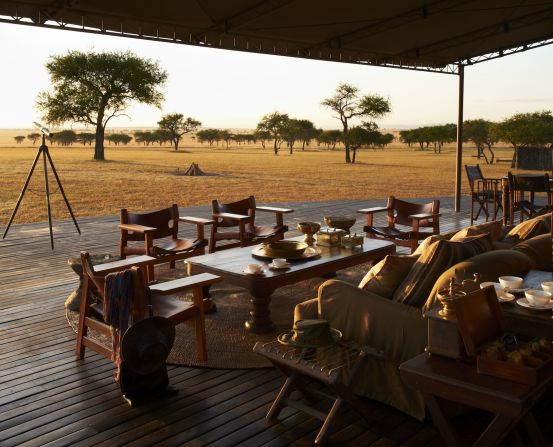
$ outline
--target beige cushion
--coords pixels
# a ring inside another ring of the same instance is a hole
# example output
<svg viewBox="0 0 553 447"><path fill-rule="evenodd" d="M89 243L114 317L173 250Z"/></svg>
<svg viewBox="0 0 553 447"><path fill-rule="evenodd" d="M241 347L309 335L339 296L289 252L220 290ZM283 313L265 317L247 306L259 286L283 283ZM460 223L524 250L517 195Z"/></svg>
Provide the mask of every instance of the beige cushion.
<svg viewBox="0 0 553 447"><path fill-rule="evenodd" d="M504 239L509 239L513 238L519 241L523 241L531 238L538 235L543 234L549 231L548 226L546 222L546 217L551 215L547 215L545 216L541 216L531 219L522 222L513 228L507 235Z"/></svg>
<svg viewBox="0 0 553 447"><path fill-rule="evenodd" d="M460 274L464 275L464 278L471 278L474 273L480 273L482 281L497 281L499 276L506 275L511 275L520 276L526 272L531 268L531 260L524 254L515 250L492 250L462 261L452 266L441 274L434 285L423 308L425 312L437 303L436 295L437 291L448 286L451 278L456 278Z"/></svg>
<svg viewBox="0 0 553 447"><path fill-rule="evenodd" d="M479 235L465 238L457 243L461 244L462 252L462 256L464 260L471 257L494 249L493 245L492 234L490 233L486 233Z"/></svg>
<svg viewBox="0 0 553 447"><path fill-rule="evenodd" d="M371 269L360 282L359 287L378 295L387 298L391 298L395 290L403 281L415 262L419 257L414 255L409 256L405 255L387 255L384 259L371 268Z"/></svg>
<svg viewBox="0 0 553 447"><path fill-rule="evenodd" d="M419 258L415 263L405 279L398 287L393 296L394 300L416 307L422 307L426 301L436 281L443 271L455 264L463 260L488 251L493 250L491 234L487 233L480 235L471 237L467 237L462 241L444 240L440 240L431 245Z"/></svg>
<svg viewBox="0 0 553 447"><path fill-rule="evenodd" d="M553 262L552 257L552 238L550 233L546 233L521 242L514 246L513 249L525 254L530 259L533 269L544 270L551 270Z"/></svg>
<svg viewBox="0 0 553 447"><path fill-rule="evenodd" d="M423 242L418 246L413 255L420 255L426 251L430 245L439 240L450 240L458 231L451 231L449 232L437 235L432 235L423 240Z"/></svg>
<svg viewBox="0 0 553 447"><path fill-rule="evenodd" d="M422 307L436 280L442 272L463 258L462 249L461 244L444 240L438 240L429 246L420 256L413 266L404 280L398 287L393 295L393 300L417 307Z"/></svg>
<svg viewBox="0 0 553 447"><path fill-rule="evenodd" d="M502 227L502 223L499 219L494 221L487 222L480 224L471 226L461 230L454 235L451 239L453 241L458 241L462 240L467 237L479 235L489 233L492 235L492 240L495 241L499 240L501 236Z"/></svg>

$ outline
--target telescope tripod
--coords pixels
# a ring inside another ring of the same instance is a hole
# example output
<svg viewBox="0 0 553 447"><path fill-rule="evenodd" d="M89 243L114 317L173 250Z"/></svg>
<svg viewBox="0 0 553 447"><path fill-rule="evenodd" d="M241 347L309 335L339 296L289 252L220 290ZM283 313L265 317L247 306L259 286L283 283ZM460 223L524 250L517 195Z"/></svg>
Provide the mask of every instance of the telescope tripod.
<svg viewBox="0 0 553 447"><path fill-rule="evenodd" d="M37 164L42 155L44 170L45 192L47 206L51 247L53 251L54 248L52 221L49 184L48 175L48 164L49 164L57 182L58 186L72 219L79 234L81 234L81 232L63 188L52 159L49 153L48 147L45 143L45 135L42 135L42 142L39 148L33 163L21 192L4 233L2 239L5 239L27 189Z"/></svg>

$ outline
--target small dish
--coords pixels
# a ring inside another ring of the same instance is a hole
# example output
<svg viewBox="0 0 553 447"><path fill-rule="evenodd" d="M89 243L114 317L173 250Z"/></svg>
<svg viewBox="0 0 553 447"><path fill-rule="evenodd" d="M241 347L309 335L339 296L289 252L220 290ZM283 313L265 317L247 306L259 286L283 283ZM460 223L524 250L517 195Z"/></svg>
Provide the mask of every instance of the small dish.
<svg viewBox="0 0 553 447"><path fill-rule="evenodd" d="M500 296L498 296L498 301L501 302L510 302L514 300L515 298L516 297L512 294L507 292L505 292Z"/></svg>
<svg viewBox="0 0 553 447"><path fill-rule="evenodd" d="M553 302L540 306L538 306L530 304L526 298L520 298L516 300L516 303L521 306L529 309L542 311L543 310L549 310L553 309Z"/></svg>
<svg viewBox="0 0 553 447"><path fill-rule="evenodd" d="M542 281L541 286L543 290L548 292L553 293L553 281L546 281L548 282L543 282Z"/></svg>
<svg viewBox="0 0 553 447"><path fill-rule="evenodd" d="M273 264L274 263L269 263L268 266L271 270L286 270L290 268L291 264L292 263L287 262L283 265L278 267Z"/></svg>
<svg viewBox="0 0 553 447"><path fill-rule="evenodd" d="M498 279L500 283L504 288L509 289L512 291L515 289L519 289L523 287L523 282L524 282L523 278L518 277L514 276L500 276Z"/></svg>
<svg viewBox="0 0 553 447"><path fill-rule="evenodd" d="M529 290L529 287L524 287L520 288L505 288L504 290L507 292L514 294L521 294Z"/></svg>
<svg viewBox="0 0 553 447"><path fill-rule="evenodd" d="M525 292L525 296L528 302L535 306L541 306L546 305L550 303L552 294L549 292L541 290L529 290Z"/></svg>
<svg viewBox="0 0 553 447"><path fill-rule="evenodd" d="M261 276L265 274L265 270L263 269L259 270L261 271L253 272L248 269L244 269L243 272L243 273L254 276Z"/></svg>
<svg viewBox="0 0 553 447"><path fill-rule="evenodd" d="M495 290L498 297L503 294L505 293L505 288L498 282L483 282L480 284L480 288L482 289L488 286L493 286Z"/></svg>

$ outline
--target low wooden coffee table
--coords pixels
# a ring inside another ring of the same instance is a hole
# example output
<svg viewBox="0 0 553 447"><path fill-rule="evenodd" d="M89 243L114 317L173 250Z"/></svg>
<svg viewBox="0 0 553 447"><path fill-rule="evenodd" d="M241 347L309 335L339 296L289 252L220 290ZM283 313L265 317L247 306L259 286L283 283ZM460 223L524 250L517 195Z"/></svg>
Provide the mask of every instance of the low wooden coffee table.
<svg viewBox="0 0 553 447"><path fill-rule="evenodd" d="M494 415L493 419L473 444L474 447L490 447L499 445L520 423L524 426L532 443L523 445L547 446L532 413L533 406L551 383L552 378L541 380L534 387L476 373L476 366L436 355L429 355L425 353L417 356L401 364L399 368L402 380L422 393L435 425L439 431L448 447L460 447L459 435L444 409L444 401L460 403L470 407L488 411Z"/></svg>
<svg viewBox="0 0 553 447"><path fill-rule="evenodd" d="M395 253L395 246L392 242L369 239L365 239L363 246L350 249L338 247L319 247L322 253L319 257L302 261L293 261L290 269L277 271L268 269L268 261L258 260L252 256L252 247L234 248L187 259L189 275L206 272L215 274L230 282L248 290L252 296L252 306L251 317L245 324L247 329L255 333L264 333L273 331L275 327L270 318L270 304L271 296L276 289L312 278L326 275L342 269L365 263L382 259L387 255ZM250 263L258 263L263 265L265 269L265 274L261 275L244 274L243 269ZM304 236L300 236L291 240L302 240Z"/></svg>

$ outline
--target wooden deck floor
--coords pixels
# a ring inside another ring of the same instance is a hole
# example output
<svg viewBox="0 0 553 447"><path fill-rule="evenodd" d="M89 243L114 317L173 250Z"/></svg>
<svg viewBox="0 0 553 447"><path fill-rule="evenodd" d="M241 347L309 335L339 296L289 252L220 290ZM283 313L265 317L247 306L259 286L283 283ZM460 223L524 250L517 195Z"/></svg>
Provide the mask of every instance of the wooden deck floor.
<svg viewBox="0 0 553 447"><path fill-rule="evenodd" d="M75 338L65 319L63 302L76 285L76 277L67 267L66 259L86 249L94 253L117 252L117 216L79 219L83 235L77 234L69 220L55 224L55 251L50 250L46 223L13 226L6 240L0 243L0 445L92 446L209 445L225 446L238 445L258 446L311 445L319 425L314 419L286 409L278 423L269 424L263 419L283 380L277 370L223 370L177 367L170 368L171 383L181 390L177 397L132 409L125 404L113 379L113 367L111 362L89 351L84 361L76 361L74 354ZM432 425L420 423L382 404L367 401L374 419L369 427L360 423L353 414L346 413L332 435L332 445L365 446L438 446L442 443ZM286 204L296 209L288 223L309 219L321 219L322 215L331 212L353 212L356 208L377 205L375 201ZM467 225L467 216L444 209L442 231ZM208 209L201 207L187 210L183 213L207 217ZM451 204L445 199L443 209Z"/></svg>

